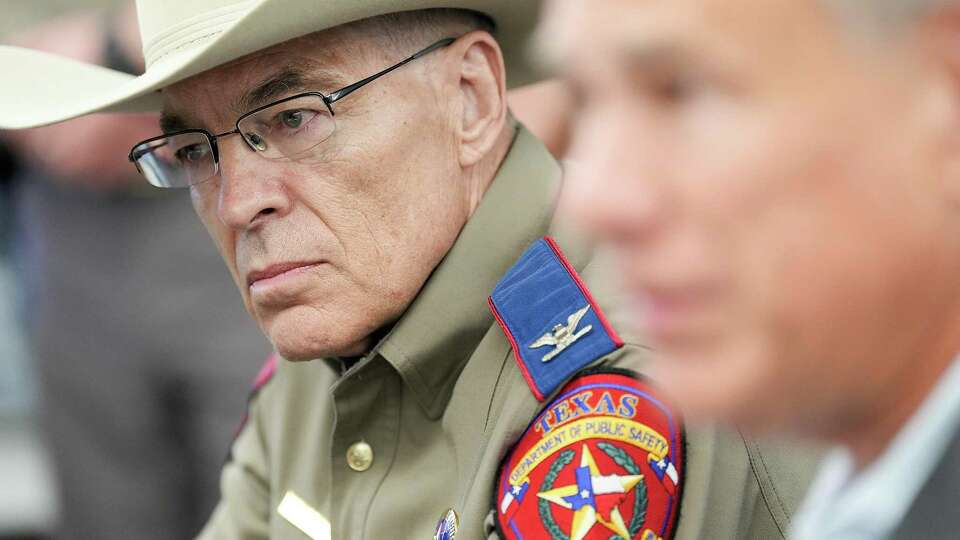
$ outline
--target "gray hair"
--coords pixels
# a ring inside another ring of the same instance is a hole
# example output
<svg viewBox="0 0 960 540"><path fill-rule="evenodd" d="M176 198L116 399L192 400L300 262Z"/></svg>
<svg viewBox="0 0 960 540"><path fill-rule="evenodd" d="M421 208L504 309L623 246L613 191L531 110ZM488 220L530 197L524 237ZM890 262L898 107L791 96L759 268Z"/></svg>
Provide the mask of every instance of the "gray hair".
<svg viewBox="0 0 960 540"><path fill-rule="evenodd" d="M496 26L493 20L481 13L466 9L450 8L428 8L380 15L352 22L339 26L337 30L348 33L353 37L360 36L371 40L379 45L374 52L365 51L369 54L376 54L395 59L398 50L412 52L422 48L439 39L449 37L457 37L475 30L485 31L496 37ZM365 49L351 39L343 42L338 48L341 52L348 51L353 55L363 54ZM303 39L313 39L326 34L330 30L323 30L309 35Z"/></svg>
<svg viewBox="0 0 960 540"><path fill-rule="evenodd" d="M844 20L858 26L877 29L893 29L905 27L933 9L958 2L958 0L820 0L829 8L836 10Z"/></svg>
<svg viewBox="0 0 960 540"><path fill-rule="evenodd" d="M457 37L474 30L481 30L496 35L496 27L493 21L485 15L471 10L452 8L430 8L425 9L391 13L373 17L350 23L345 26L377 40L384 46L384 50L413 50L421 48L438 39L448 37Z"/></svg>
<svg viewBox="0 0 960 540"><path fill-rule="evenodd" d="M424 39L436 39L442 37L455 37L474 30L482 30L492 34L496 33L495 23L487 16L471 10L452 8L432 8L410 11L393 13L371 18L365 21L376 29L378 33L387 37L391 43L421 46Z"/></svg>

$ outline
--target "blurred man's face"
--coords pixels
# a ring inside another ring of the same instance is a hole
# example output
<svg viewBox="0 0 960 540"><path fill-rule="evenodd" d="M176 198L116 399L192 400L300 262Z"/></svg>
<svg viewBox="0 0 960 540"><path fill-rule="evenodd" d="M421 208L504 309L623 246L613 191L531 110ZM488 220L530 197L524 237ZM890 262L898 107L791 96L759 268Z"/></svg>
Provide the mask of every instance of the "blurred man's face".
<svg viewBox="0 0 960 540"><path fill-rule="evenodd" d="M381 78L334 105L337 130L307 158L271 160L254 153L238 135L220 140L220 175L191 189L195 208L220 249L249 309L283 357L296 360L335 355L358 355L369 349L373 332L399 317L456 238L468 214L448 114L444 94L430 77L430 62L443 62L444 49ZM335 28L311 39L294 41L179 83L167 91L167 114L176 116L188 127L200 127L215 133L231 130L238 116L246 112L243 98L255 88L271 88L270 101L306 91L330 92L372 74L416 51L386 51ZM278 73L289 67L309 70L308 80L293 85L275 80ZM350 51L343 58L329 53L338 50Z"/></svg>
<svg viewBox="0 0 960 540"><path fill-rule="evenodd" d="M955 258L940 240L954 234L956 225L946 179L956 175L956 112L950 82L920 60L919 44L908 33L875 43L854 40L854 34L814 0L596 0L589 2L557 0L550 5L542 32L545 52L566 69L581 98L570 157L576 163L563 202L588 227L612 243L622 256L624 275L642 328L659 354L655 377L685 403L690 413L716 415L755 428L787 427L816 433L825 411L844 409L836 424L854 423L873 413L866 404L910 375L910 359L945 345L935 339L941 323L929 316L950 301L942 292L955 287Z"/></svg>

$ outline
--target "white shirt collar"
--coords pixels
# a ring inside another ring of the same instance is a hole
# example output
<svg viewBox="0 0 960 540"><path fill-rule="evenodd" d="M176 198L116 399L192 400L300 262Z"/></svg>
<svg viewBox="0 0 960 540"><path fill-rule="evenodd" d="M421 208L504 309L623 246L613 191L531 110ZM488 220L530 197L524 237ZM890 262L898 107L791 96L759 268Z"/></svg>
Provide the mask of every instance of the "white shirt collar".
<svg viewBox="0 0 960 540"><path fill-rule="evenodd" d="M905 517L912 503L928 480L957 432L960 419L960 356L944 373L933 390L880 456L858 473L854 475L854 459L846 448L835 448L825 459L794 520L790 537L794 540L811 540L825 538L842 538L848 540L876 540L888 537Z"/></svg>

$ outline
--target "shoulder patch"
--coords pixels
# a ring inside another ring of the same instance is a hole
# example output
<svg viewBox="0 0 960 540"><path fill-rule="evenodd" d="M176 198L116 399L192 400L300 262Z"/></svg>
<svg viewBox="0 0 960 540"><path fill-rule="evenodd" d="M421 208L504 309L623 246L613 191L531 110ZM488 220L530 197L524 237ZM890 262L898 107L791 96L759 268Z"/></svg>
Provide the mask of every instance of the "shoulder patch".
<svg viewBox="0 0 960 540"><path fill-rule="evenodd" d="M576 271L566 259L552 238L546 237L534 243L520 258L498 283L489 299L490 308L512 346L520 370L537 399L542 401L572 375L597 359L614 351L624 344L609 323Z"/></svg>
<svg viewBox="0 0 960 540"><path fill-rule="evenodd" d="M571 381L531 424L505 458L498 472L494 494L496 526L501 538L508 540L538 539L605 540L656 540L672 538L679 511L685 464L684 434L680 418L657 394L656 390L637 375L624 370L587 371Z"/></svg>

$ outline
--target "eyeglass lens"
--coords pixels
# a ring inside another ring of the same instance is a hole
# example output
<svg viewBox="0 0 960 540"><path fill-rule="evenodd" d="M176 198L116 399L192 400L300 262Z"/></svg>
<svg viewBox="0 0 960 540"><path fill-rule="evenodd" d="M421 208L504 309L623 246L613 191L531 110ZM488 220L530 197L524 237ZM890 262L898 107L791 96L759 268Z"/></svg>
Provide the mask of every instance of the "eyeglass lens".
<svg viewBox="0 0 960 540"><path fill-rule="evenodd" d="M304 157L309 151L330 137L336 128L332 114L321 96L311 94L297 97L277 103L244 116L238 123L239 132L250 147L268 159L288 158L293 159ZM202 131L192 131L172 135L140 144L133 151L133 158L149 182L154 186L167 188L192 186L207 180L217 173L218 167L209 135Z"/></svg>

